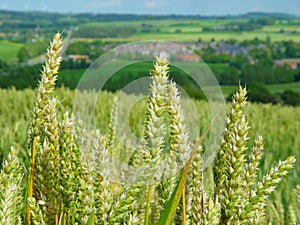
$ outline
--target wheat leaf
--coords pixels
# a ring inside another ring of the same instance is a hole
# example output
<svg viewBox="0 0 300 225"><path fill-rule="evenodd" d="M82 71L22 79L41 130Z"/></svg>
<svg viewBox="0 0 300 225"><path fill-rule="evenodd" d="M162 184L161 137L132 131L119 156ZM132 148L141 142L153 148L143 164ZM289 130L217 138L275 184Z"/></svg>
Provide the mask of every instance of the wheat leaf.
<svg viewBox="0 0 300 225"><path fill-rule="evenodd" d="M198 148L201 143L208 132L211 126L211 123L206 129L200 138L195 145L193 150L188 161L185 166L182 170L182 174L180 178L177 183L176 187L171 196L169 200L166 204L166 206L160 217L159 221L158 221L157 225L171 225L177 208L183 192L184 190L185 185L190 166L192 161L193 157L199 148Z"/></svg>
<svg viewBox="0 0 300 225"><path fill-rule="evenodd" d="M149 225L149 215L151 202L151 198L153 183L153 177L150 181L148 189L148 193L146 207L145 217L145 221L144 225Z"/></svg>
<svg viewBox="0 0 300 225"><path fill-rule="evenodd" d="M86 225L94 225L94 223L95 215L93 214L89 216L88 220Z"/></svg>

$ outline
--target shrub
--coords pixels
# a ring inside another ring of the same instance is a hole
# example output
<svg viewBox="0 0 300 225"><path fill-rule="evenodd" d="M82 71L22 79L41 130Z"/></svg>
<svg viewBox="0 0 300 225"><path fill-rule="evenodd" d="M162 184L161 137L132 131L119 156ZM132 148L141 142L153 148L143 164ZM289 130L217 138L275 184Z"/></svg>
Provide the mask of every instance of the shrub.
<svg viewBox="0 0 300 225"><path fill-rule="evenodd" d="M289 90L288 90L284 91L285 92L279 94L280 98L282 99L283 103L287 105L298 106L300 105L300 93Z"/></svg>

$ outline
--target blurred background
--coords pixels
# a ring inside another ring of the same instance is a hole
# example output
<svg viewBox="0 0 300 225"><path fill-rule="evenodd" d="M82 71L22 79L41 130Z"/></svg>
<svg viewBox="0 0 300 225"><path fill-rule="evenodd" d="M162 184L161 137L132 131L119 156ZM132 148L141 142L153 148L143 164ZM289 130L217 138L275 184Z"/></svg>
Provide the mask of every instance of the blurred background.
<svg viewBox="0 0 300 225"><path fill-rule="evenodd" d="M243 1L231 0L189 0L185 1L173 0L158 1L118 0L106 0L102 1L90 0L76 0L71 2L66 0L41 1L33 0L0 0L0 88L14 87L18 89L32 88L36 86L38 74L44 59L44 51L52 35L58 31L63 32L65 43L63 54L64 59L58 85L74 89L86 69L96 59L104 53L121 44L130 42L151 40L175 42L191 51L177 56L182 63L203 60L211 69L222 87L225 97L230 96L240 82L249 86L249 101L297 106L300 101L300 2L296 0L281 1L265 0L247 0ZM106 86L107 90L114 91L127 84L129 80L135 79L144 75L151 67L150 63L144 66L145 70L139 69L141 65L119 71L116 75L113 82ZM185 89L193 97L200 99L204 96L199 94L192 85L186 85ZM144 48L136 48L129 51L130 57L137 57L146 53ZM179 71L174 71L174 77L178 77Z"/></svg>

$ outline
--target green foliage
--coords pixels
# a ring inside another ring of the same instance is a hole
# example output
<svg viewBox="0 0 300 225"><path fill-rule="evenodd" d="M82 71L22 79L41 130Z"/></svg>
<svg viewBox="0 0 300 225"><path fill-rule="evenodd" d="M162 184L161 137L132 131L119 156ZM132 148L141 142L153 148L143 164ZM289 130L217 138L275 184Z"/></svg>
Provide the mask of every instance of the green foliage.
<svg viewBox="0 0 300 225"><path fill-rule="evenodd" d="M232 56L228 54L216 54L211 47L208 47L203 50L196 50L195 53L201 56L205 63L210 63L209 65L221 85L229 85L236 84L237 81L240 80L244 83L251 83L258 82L266 84L280 84L292 82L299 80L297 79L299 71L291 68L288 66L274 66L273 64L272 49L268 48L255 48L248 51L251 57L255 63L253 64L249 63L249 58L244 55L240 55Z"/></svg>
<svg viewBox="0 0 300 225"><path fill-rule="evenodd" d="M281 83L285 83L290 82L295 80L296 71L288 67L280 67L268 65L268 64L259 63L257 64L253 64L255 65L248 64L242 69L241 74L241 80L246 83L259 82L267 84Z"/></svg>
<svg viewBox="0 0 300 225"><path fill-rule="evenodd" d="M280 97L285 104L295 106L299 106L300 104L300 93L295 92L290 90L288 90L284 91L285 92L279 94L280 96Z"/></svg>
<svg viewBox="0 0 300 225"><path fill-rule="evenodd" d="M258 102L266 103L268 102L277 103L281 100L277 98L277 100L276 101L276 96L271 94L265 85L261 83L249 83L248 87L249 91L248 96L248 100L254 102Z"/></svg>
<svg viewBox="0 0 300 225"><path fill-rule="evenodd" d="M248 100L252 102L270 103L275 104L281 104L293 106L297 106L300 105L300 96L299 92L297 92L290 90L286 90L281 93L271 93L267 87L267 86L261 83L255 82L257 83L250 83L248 86L249 91L248 96Z"/></svg>
<svg viewBox="0 0 300 225"><path fill-rule="evenodd" d="M97 58L104 53L104 50L102 50L103 43L100 41L89 42L79 41L75 41L77 42L72 42L68 47L67 51L66 52L67 55L88 55L91 59L95 59Z"/></svg>
<svg viewBox="0 0 300 225"><path fill-rule="evenodd" d="M32 43L28 43L24 45L23 46L19 51L18 54L18 58L20 62L25 62L29 59L43 54L44 52L45 47L46 47L45 43L41 42L36 42Z"/></svg>
<svg viewBox="0 0 300 225"><path fill-rule="evenodd" d="M135 63L125 67L118 71L112 76L108 80L104 85L103 89L114 92L121 89L131 82L140 78L147 77L148 73L152 66L152 61L145 61L143 62ZM195 81L190 78L185 72L176 67L171 65L170 68L170 79L172 79L185 90L186 90L189 95L190 96L196 99L205 99L205 97L201 90L199 92L199 88ZM141 90L147 90L148 86L138 88Z"/></svg>

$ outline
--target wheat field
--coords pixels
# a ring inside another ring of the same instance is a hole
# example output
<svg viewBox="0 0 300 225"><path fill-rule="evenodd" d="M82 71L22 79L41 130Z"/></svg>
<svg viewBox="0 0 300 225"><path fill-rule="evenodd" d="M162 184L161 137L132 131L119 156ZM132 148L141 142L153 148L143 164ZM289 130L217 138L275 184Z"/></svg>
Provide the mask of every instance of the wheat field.
<svg viewBox="0 0 300 225"><path fill-rule="evenodd" d="M115 94L105 92L101 94L105 104L96 104L94 109L96 129L88 131L80 120L72 115L74 91L64 88L56 89L55 85L61 60L59 53L63 45L60 34L56 34L50 44L46 54L47 60L42 70L38 86L35 91L29 90L0 90L0 151L1 155L0 192L0 224L161 224L296 224L300 222L300 191L299 180L300 166L299 162L300 152L300 108L275 105L247 103L247 88L238 87L228 107L227 116L224 120L225 129L221 135L220 146L213 164L202 170L203 154L212 119L210 113L208 104L203 101L194 101L199 113L198 117L201 128L197 138L191 141L188 130L189 122L185 116L179 91L175 83L169 80L169 59L156 56L150 77L149 98L131 110L128 124L141 142L133 148L118 142L117 133L119 123L116 113ZM132 176L132 172L127 167L113 168L110 163L111 158L117 158L134 170L142 167L142 176L136 175L132 183L120 182ZM90 93L85 91L82 101L84 107ZM112 176L118 169L120 178ZM162 169L161 173L157 173L158 168Z"/></svg>

